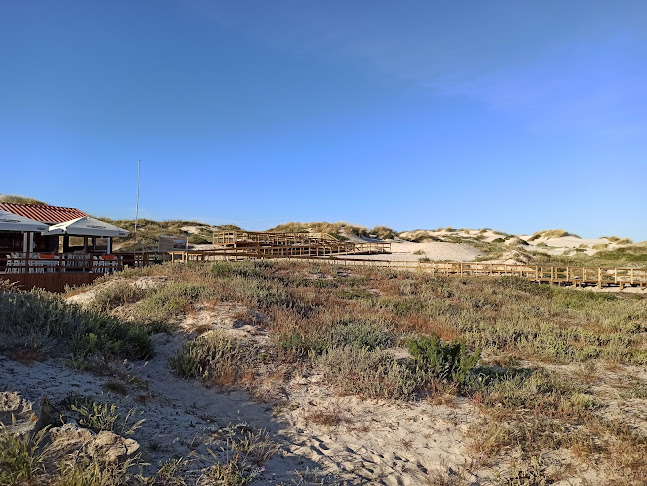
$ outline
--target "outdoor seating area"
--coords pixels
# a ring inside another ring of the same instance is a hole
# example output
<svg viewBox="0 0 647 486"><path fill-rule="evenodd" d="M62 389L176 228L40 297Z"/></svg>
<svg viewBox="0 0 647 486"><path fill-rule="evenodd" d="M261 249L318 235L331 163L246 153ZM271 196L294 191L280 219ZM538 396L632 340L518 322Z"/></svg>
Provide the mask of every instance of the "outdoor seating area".
<svg viewBox="0 0 647 486"><path fill-rule="evenodd" d="M62 291L65 287L85 284L102 275L118 271L124 268L123 256L112 254L112 237L127 237L128 231L92 217L74 208L70 208L24 204L0 203L0 273L3 278L14 282L22 288L27 289L35 287L53 291ZM71 246L71 237L82 241L82 246ZM105 245L97 245L98 239L108 240Z"/></svg>
<svg viewBox="0 0 647 486"><path fill-rule="evenodd" d="M4 272L10 274L41 273L111 273L123 269L123 261L120 255L94 255L81 253L59 254L31 253L13 252L0 259L0 269L4 268Z"/></svg>

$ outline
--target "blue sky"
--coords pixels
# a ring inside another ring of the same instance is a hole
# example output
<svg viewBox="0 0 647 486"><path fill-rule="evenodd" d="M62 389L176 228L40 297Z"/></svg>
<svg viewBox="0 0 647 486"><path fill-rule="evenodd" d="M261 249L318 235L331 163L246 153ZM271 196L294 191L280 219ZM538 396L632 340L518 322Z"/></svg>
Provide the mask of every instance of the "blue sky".
<svg viewBox="0 0 647 486"><path fill-rule="evenodd" d="M158 219L195 219L215 224L234 223L250 229L265 229L285 221L343 220L368 226L384 224L399 230L445 226L488 227L516 233L559 227L591 238L610 233L647 240L647 3L640 1L305 1L5 1L0 6L0 193L21 194L115 218L134 218L137 159L142 159L140 216Z"/></svg>

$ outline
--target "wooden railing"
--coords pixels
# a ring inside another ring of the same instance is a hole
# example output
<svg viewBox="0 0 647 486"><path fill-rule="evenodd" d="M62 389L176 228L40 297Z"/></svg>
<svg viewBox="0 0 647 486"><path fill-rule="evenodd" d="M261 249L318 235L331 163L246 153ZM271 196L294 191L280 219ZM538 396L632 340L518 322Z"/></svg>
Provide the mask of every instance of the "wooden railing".
<svg viewBox="0 0 647 486"><path fill-rule="evenodd" d="M15 253L0 256L0 273L9 274L37 274L66 273L110 273L122 270L124 265L122 255L66 254Z"/></svg>
<svg viewBox="0 0 647 486"><path fill-rule="evenodd" d="M323 260L314 258L305 260L316 262L324 261L339 265L350 266L372 266L388 268L415 270L426 272L438 276L492 277L513 276L541 283L562 284L569 284L577 286L595 285L599 287L606 285L618 285L621 289L627 286L640 286L641 289L647 287L647 269L629 268L614 268L567 266L542 266L519 264L480 263L470 262L435 262L376 260L371 260L355 258L333 258Z"/></svg>
<svg viewBox="0 0 647 486"><path fill-rule="evenodd" d="M64 292L66 288L89 284L103 275L119 271L124 268L123 258L118 255L113 255L108 258L90 255L67 254L61 255L37 254L10 254L0 256L0 280L9 280L25 291L34 288L44 289L53 292Z"/></svg>
<svg viewBox="0 0 647 486"><path fill-rule="evenodd" d="M641 289L647 287L647 269L627 268L610 268L574 266L544 266L520 264L509 264L466 262L434 262L382 260L354 258L350 256L339 257L337 253L323 246L303 247L284 247L281 254L274 248L263 253L263 247L244 246L239 248L227 248L203 251L177 251L169 253L171 261L187 262L230 261L265 258L269 259L286 258L348 266L368 266L421 271L438 276L492 277L513 276L540 283L569 284L576 286L603 285L613 285L622 288L626 286L640 286Z"/></svg>

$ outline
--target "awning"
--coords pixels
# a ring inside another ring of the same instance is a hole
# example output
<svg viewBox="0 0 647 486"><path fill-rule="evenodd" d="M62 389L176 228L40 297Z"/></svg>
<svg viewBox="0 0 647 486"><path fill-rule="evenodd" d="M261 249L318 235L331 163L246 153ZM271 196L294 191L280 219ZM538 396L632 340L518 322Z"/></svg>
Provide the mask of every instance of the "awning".
<svg viewBox="0 0 647 486"><path fill-rule="evenodd" d="M129 235L128 231L110 224L91 217L83 217L77 219L50 226L48 230L41 233L44 235L65 235L82 236L105 237L124 237Z"/></svg>
<svg viewBox="0 0 647 486"><path fill-rule="evenodd" d="M27 232L42 232L48 230L48 225L38 221L6 211L0 210L0 231Z"/></svg>

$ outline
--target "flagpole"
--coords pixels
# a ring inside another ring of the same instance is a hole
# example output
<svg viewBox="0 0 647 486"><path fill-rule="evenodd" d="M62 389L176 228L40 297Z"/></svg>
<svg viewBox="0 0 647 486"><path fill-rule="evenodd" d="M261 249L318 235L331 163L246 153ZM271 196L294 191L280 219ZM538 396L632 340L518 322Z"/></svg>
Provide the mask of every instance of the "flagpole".
<svg viewBox="0 0 647 486"><path fill-rule="evenodd" d="M136 209L136 213L134 233L134 240L135 238L134 247L134 253L136 254L137 235L138 225L138 208L139 204L140 186L140 168L141 160L138 160L137 179L137 188ZM135 265L136 267L136 260Z"/></svg>

